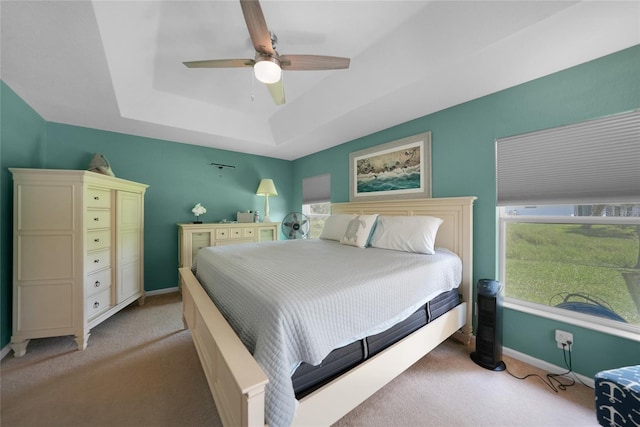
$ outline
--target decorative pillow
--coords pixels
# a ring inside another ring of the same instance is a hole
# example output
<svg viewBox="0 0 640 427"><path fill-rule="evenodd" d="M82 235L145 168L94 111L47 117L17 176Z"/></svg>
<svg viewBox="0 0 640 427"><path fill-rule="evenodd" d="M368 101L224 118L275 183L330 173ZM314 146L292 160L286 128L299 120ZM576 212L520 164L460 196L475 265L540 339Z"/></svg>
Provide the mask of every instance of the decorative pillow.
<svg viewBox="0 0 640 427"><path fill-rule="evenodd" d="M367 246L369 242L369 239L374 228L378 214L372 215L356 215L348 224L340 243L363 248Z"/></svg>
<svg viewBox="0 0 640 427"><path fill-rule="evenodd" d="M349 223L356 216L353 214L335 214L326 219L322 232L320 236L321 239L332 240L340 241L344 235L346 230Z"/></svg>
<svg viewBox="0 0 640 427"><path fill-rule="evenodd" d="M430 216L379 216L374 234L372 235L370 245L373 247L401 251L429 254L435 254L434 246L437 232L443 220L439 218Z"/></svg>

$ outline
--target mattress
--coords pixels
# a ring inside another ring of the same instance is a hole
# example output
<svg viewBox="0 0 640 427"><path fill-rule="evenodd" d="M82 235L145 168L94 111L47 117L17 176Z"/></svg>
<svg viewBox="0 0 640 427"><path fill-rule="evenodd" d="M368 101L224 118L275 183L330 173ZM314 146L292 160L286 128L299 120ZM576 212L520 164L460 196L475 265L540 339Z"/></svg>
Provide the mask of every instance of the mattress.
<svg viewBox="0 0 640 427"><path fill-rule="evenodd" d="M301 399L369 358L375 355L429 323L459 304L459 296L456 289L442 293L414 312L410 317L380 333L370 336L334 350L318 365L313 365L303 362L294 373L292 377L292 381L296 398Z"/></svg>

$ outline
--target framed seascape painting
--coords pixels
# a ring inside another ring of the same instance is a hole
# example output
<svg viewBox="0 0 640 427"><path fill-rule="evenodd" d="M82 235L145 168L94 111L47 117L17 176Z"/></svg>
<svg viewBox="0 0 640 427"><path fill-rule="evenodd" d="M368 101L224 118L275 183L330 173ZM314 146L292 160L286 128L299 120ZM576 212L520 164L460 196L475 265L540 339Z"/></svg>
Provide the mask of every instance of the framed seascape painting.
<svg viewBox="0 0 640 427"><path fill-rule="evenodd" d="M350 201L365 201L398 198L414 198L431 197L431 131L419 134L363 150L351 153L349 157L350 167Z"/></svg>

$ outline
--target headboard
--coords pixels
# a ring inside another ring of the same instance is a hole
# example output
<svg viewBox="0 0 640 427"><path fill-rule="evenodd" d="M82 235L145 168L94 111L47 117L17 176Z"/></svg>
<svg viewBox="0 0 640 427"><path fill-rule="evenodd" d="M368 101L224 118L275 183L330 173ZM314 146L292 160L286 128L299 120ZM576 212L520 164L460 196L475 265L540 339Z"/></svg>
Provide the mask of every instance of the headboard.
<svg viewBox="0 0 640 427"><path fill-rule="evenodd" d="M439 229L436 238L435 246L446 248L454 252L461 258L463 268L461 290L463 301L468 302L467 325L468 331L462 331L471 333L471 309L473 302L473 203L477 199L474 195L465 197L435 198L411 199L397 199L378 201L356 202L336 203L332 204L332 213L337 214L342 213L365 214L396 215L402 216L425 215L438 217L444 220Z"/></svg>

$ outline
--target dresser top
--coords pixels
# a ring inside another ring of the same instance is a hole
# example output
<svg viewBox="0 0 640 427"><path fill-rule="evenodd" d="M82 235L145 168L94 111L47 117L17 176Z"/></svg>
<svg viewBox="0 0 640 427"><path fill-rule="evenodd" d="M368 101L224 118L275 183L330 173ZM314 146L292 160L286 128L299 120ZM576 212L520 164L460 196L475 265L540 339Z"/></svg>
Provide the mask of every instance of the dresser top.
<svg viewBox="0 0 640 427"><path fill-rule="evenodd" d="M143 192L149 187L148 185L86 170L45 169L27 168L9 168L15 180L19 180L23 182L32 181L47 181L53 179L60 181L80 182L98 185L105 185L116 189L121 187L126 189L134 187Z"/></svg>
<svg viewBox="0 0 640 427"><path fill-rule="evenodd" d="M219 222L211 222L209 223L178 223L177 226L184 228L204 228L209 229L215 227L247 227L270 226L277 226L281 223L275 222L250 222L248 223L230 222L223 223Z"/></svg>

